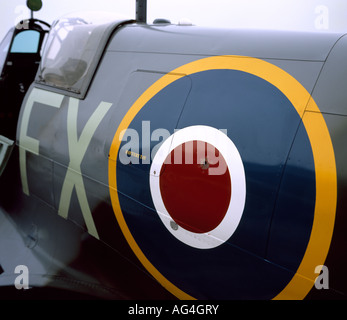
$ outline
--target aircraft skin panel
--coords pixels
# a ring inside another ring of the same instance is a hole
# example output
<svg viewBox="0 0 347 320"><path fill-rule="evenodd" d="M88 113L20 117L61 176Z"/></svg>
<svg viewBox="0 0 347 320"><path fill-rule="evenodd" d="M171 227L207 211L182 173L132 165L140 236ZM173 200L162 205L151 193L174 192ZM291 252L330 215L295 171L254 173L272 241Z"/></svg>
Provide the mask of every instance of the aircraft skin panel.
<svg viewBox="0 0 347 320"><path fill-rule="evenodd" d="M97 299L138 300L157 292L157 299L172 299L175 298L151 277L132 262L129 250L127 253L130 257L125 257L125 253L116 251L109 246L93 237L82 227L71 220L62 219L53 208L36 196L27 197L23 194L19 176L12 174L18 172L18 148L14 150L8 169L2 177L1 190L3 196L5 188L9 196L1 198L2 209L0 213L2 230L0 251L2 256L1 265L3 270L0 281L1 291L4 299ZM29 290L17 290L14 285L20 273L15 271L17 266L26 266L29 272ZM118 234L113 227L113 236L111 240L115 241L116 232L118 245L123 241L123 248L127 248L120 231ZM102 213L107 205L100 203L100 208L93 211ZM131 273L131 282L125 275ZM112 217L107 219L107 223L112 222ZM139 288L139 282L145 285ZM12 171L12 165L17 169ZM107 227L105 232L107 236Z"/></svg>
<svg viewBox="0 0 347 320"><path fill-rule="evenodd" d="M312 95L313 99L321 102L321 112L347 116L347 109L345 103L344 103L346 95L343 84L346 70L344 59L344 55L347 45L347 37L343 36L332 49L328 57L314 91ZM335 85L328 85L332 83Z"/></svg>
<svg viewBox="0 0 347 320"><path fill-rule="evenodd" d="M334 275L334 279L331 275L329 285L332 290L324 290L324 293L320 290L312 290L307 297L314 299L325 299L329 297L333 299L345 299L346 295L346 290L344 289L346 285L346 280L344 277L344 270L343 266L346 258L345 253L346 238L344 236L344 230L346 230L346 199L345 195L346 187L346 159L347 155L346 150L343 146L347 132L346 121L346 117L338 114L328 114L323 114L323 115L331 136L331 140L333 144L335 152L336 169L337 179L337 202L333 233L329 251L325 264ZM325 214L329 215L328 210Z"/></svg>
<svg viewBox="0 0 347 320"><path fill-rule="evenodd" d="M217 55L228 55L230 54L255 57L265 59L303 60L312 61L324 61L329 53L332 47L339 39L343 34L322 33L320 34L307 32L248 30L209 29L193 26L179 26L171 25L158 27L156 26L141 26L131 25L120 30L113 38L108 48L109 51L130 52L148 52L164 54Z"/></svg>
<svg viewBox="0 0 347 320"><path fill-rule="evenodd" d="M342 56L346 42L340 35L253 31L219 31L188 27L169 26L155 27L126 25L114 34L83 100L48 86L32 84L23 102L17 130L17 144L1 180L1 208L3 221L13 220L19 227L13 232L21 235L29 269L43 275L53 275L44 286L61 287L58 280L68 279L74 290L90 294L89 283L95 290L96 297L115 299L262 299L345 298L346 292L343 271L345 241L343 231L347 221L344 215L345 158L344 139L346 132L343 78ZM316 268L325 264L331 275L329 291L315 287ZM10 264L3 266L9 286L14 277L8 277L17 262L2 249Z"/></svg>

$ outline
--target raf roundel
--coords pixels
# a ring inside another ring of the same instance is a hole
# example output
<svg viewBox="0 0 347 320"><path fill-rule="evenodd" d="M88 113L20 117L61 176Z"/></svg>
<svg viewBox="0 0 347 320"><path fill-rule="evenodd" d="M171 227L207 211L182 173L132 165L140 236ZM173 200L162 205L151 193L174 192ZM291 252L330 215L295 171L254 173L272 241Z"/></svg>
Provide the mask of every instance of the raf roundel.
<svg viewBox="0 0 347 320"><path fill-rule="evenodd" d="M150 171L150 188L154 204L159 217L166 228L172 235L187 245L200 249L209 249L219 246L229 239L235 231L241 219L245 203L246 193L246 183L244 169L241 157L235 145L224 132L208 126L192 126L177 131L163 143L154 157Z"/></svg>
<svg viewBox="0 0 347 320"><path fill-rule="evenodd" d="M179 299L280 299L285 298L300 299L306 296L313 286L316 266L324 264L332 237L336 204L336 169L333 149L329 132L322 114L307 90L292 76L274 64L256 58L236 56L217 56L194 61L177 68L152 84L130 108L117 129L110 149L109 180L111 201L118 224L131 249L148 272ZM152 134L141 134L139 147L131 151L136 155L147 155L152 161L126 166L120 159L128 149L129 143L122 138L125 131L142 132L149 121ZM288 155L296 152L294 140L298 142L300 160L307 165L299 175ZM285 229L277 228L278 215L286 220ZM155 137L149 146L142 143L147 136ZM142 81L148 74L138 72L134 77ZM158 133L168 131L159 144ZM304 112L308 103L314 112ZM297 232L292 236L292 225ZM296 178L288 180L294 173Z"/></svg>

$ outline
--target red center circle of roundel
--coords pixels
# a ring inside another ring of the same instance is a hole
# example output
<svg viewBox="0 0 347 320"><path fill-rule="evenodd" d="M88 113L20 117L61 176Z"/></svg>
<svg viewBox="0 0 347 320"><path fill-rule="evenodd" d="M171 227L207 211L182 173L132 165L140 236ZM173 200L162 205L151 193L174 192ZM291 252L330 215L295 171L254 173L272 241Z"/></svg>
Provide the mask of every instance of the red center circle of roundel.
<svg viewBox="0 0 347 320"><path fill-rule="evenodd" d="M186 230L196 233L205 233L213 230L223 221L230 203L232 190L229 170L225 160L220 151L208 143L200 141L191 141L182 144L175 148L167 157L161 170L160 179L160 189L163 202L167 210L171 217L178 225ZM224 168L220 174L209 174L209 168Z"/></svg>

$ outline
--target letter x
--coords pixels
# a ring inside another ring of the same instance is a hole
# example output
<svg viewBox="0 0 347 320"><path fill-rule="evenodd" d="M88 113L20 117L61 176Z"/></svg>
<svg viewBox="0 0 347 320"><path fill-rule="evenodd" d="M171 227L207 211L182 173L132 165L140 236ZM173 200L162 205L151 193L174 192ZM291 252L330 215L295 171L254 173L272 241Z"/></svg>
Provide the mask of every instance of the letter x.
<svg viewBox="0 0 347 320"><path fill-rule="evenodd" d="M99 240L99 238L88 202L81 171L81 164L88 147L97 128L112 105L111 103L101 102L100 104L88 121L78 140L77 127L77 120L79 101L74 98L70 98L68 109L68 115L67 119L68 129L68 142L70 162L67 171L63 185L61 195L59 207L59 215L67 219L70 205L71 197L74 188L75 188L85 223L89 233Z"/></svg>

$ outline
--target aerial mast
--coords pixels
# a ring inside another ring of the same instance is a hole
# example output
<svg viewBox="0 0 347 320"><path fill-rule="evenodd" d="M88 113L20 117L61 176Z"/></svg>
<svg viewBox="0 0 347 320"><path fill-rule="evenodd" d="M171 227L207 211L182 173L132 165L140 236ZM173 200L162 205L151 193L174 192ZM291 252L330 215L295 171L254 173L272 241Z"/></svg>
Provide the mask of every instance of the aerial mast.
<svg viewBox="0 0 347 320"><path fill-rule="evenodd" d="M139 23L147 23L147 0L136 0L136 21Z"/></svg>

